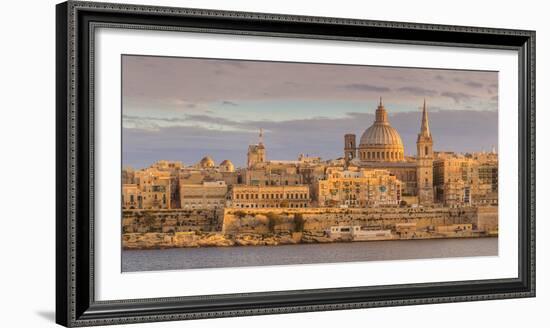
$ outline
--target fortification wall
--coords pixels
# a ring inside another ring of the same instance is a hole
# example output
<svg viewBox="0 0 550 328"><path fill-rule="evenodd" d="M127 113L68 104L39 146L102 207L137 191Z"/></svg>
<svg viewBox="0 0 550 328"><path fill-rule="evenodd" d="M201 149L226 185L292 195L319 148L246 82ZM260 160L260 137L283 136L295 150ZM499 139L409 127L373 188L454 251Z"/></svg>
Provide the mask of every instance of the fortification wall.
<svg viewBox="0 0 550 328"><path fill-rule="evenodd" d="M477 229L489 232L493 234L498 232L498 211L497 207L491 206L485 207L479 207L477 211L477 217L475 222Z"/></svg>
<svg viewBox="0 0 550 328"><path fill-rule="evenodd" d="M385 208L351 209L317 208L295 209L225 209L222 232L230 234L235 233L261 233L288 231L296 231L296 215L300 218L298 224L303 226L299 231L317 233L322 232L333 226L352 226L356 225L384 229L394 229L397 223L416 223L416 230L433 229L437 226L457 224L472 224L474 229L487 231L495 229L498 225L497 207L477 208L435 208Z"/></svg>
<svg viewBox="0 0 550 328"><path fill-rule="evenodd" d="M197 210L131 210L123 211L122 225L123 231L122 240L124 249L148 249L152 248L263 245L279 245L283 244L333 242L346 240L333 239L325 233L332 226L360 226L392 231L391 239L480 237L498 234L498 216L497 207L481 207L479 208L385 208L351 209L318 208L294 209L229 209L213 211ZM411 230L406 233L396 228L397 223L414 223ZM454 225L471 224L471 228L467 232L455 231Z"/></svg>
<svg viewBox="0 0 550 328"><path fill-rule="evenodd" d="M189 210L176 209L172 210L124 210L122 214L122 225L123 233L137 233L180 232L199 231L203 232L216 231L220 231L223 220L223 210Z"/></svg>

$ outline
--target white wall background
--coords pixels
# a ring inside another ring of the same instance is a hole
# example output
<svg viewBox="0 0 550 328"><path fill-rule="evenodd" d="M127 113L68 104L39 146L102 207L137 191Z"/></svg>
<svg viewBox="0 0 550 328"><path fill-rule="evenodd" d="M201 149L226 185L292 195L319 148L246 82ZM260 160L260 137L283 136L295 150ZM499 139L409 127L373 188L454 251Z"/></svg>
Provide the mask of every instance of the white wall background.
<svg viewBox="0 0 550 328"><path fill-rule="evenodd" d="M55 1L48 0L6 1L0 11L1 36L0 65L0 286L0 327L54 327L55 223L55 109ZM537 298L358 310L178 322L132 325L132 327L207 327L221 325L225 327L273 327L306 325L312 327L329 327L347 324L357 326L390 327L404 325L411 327L507 327L518 326L547 327L545 312L550 307L549 264L549 242L543 232L550 230L543 201L549 197L544 185L549 182L544 164L549 157L544 142L550 135L545 125L550 124L549 116L550 98L545 91L550 87L550 25L544 1L478 1L474 0L448 1L328 1L303 1L205 0L201 1L183 0L134 0L119 2L140 3L233 10L341 17L525 29L537 30L538 132L538 170L537 251Z"/></svg>

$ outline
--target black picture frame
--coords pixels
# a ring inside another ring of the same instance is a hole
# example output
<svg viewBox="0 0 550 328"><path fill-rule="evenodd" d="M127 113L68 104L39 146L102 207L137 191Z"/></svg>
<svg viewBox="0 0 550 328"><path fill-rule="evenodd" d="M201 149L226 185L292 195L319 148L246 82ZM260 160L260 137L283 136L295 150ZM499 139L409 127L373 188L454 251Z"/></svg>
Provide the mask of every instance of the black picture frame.
<svg viewBox="0 0 550 328"><path fill-rule="evenodd" d="M361 308L528 297L535 297L535 31L349 19L268 14L74 1L57 4L56 44L56 150L56 323L66 326L83 326L222 317ZM519 56L519 100L518 107L519 129L519 192L518 197L519 247L518 278L469 281L450 281L434 283L286 291L147 299L134 299L110 301L96 301L94 297L94 214L93 210L94 190L94 104L90 89L93 85L93 47L94 29L106 26L121 28L194 31L265 36L377 42L422 45L515 50Z"/></svg>

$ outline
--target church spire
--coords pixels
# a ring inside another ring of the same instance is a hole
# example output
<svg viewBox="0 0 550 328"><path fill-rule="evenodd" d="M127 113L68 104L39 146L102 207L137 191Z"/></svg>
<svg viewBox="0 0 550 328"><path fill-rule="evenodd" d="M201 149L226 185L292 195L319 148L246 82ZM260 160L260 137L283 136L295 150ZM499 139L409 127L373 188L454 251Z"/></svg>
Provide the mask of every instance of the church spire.
<svg viewBox="0 0 550 328"><path fill-rule="evenodd" d="M429 128L428 112L427 111L426 100L424 97L424 100L422 116L421 128L420 135L426 137L430 137L431 134Z"/></svg>

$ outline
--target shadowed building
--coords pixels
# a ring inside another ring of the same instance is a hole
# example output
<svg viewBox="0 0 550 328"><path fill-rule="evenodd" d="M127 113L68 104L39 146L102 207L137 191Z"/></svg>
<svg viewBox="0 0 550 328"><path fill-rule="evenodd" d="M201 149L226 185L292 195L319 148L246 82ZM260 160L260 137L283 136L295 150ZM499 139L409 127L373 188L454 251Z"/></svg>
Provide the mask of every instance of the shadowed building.
<svg viewBox="0 0 550 328"><path fill-rule="evenodd" d="M181 208L186 209L215 209L224 208L225 206L228 187L224 181L215 181L211 182L203 182L199 184L181 184L180 186Z"/></svg>

